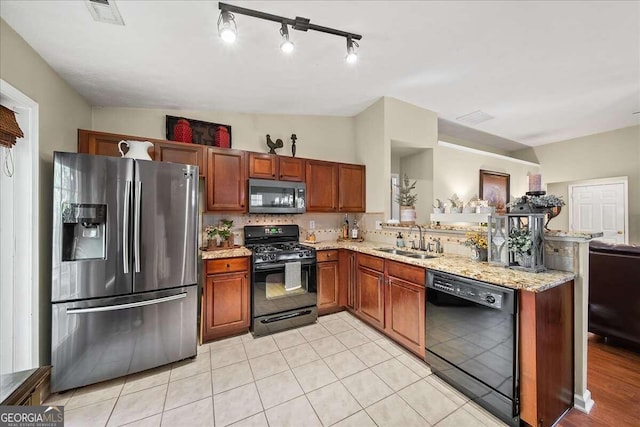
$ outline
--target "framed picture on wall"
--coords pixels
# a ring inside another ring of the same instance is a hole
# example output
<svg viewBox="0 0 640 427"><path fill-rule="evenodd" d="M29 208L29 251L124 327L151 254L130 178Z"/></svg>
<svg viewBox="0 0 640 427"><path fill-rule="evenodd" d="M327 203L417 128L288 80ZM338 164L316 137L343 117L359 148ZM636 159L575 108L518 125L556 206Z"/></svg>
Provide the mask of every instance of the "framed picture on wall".
<svg viewBox="0 0 640 427"><path fill-rule="evenodd" d="M480 199L489 201L489 206L495 207L496 213L504 214L507 212L506 205L510 199L510 176L509 174L485 170L480 170L479 177L479 191Z"/></svg>
<svg viewBox="0 0 640 427"><path fill-rule="evenodd" d="M181 117L166 115L166 140L199 144L223 148L231 148L231 126L223 124L209 122Z"/></svg>

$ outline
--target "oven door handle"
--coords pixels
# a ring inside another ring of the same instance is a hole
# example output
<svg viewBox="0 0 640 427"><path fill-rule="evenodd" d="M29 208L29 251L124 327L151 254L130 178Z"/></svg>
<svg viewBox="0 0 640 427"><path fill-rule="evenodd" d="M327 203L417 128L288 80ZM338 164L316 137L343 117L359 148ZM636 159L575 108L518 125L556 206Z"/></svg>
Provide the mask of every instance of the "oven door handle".
<svg viewBox="0 0 640 427"><path fill-rule="evenodd" d="M310 310L306 310L297 312L293 313L290 313L266 319L261 320L260 322L264 324L267 324L287 319L291 319L291 318L303 316L311 314L313 312Z"/></svg>
<svg viewBox="0 0 640 427"><path fill-rule="evenodd" d="M280 263L276 263L262 264L254 265L254 270L259 271L280 269L284 267L288 262L282 262ZM314 260L308 260L304 261L302 260L298 262L300 262L302 267L303 266L312 265L316 263L316 261ZM295 261L291 261L289 262L294 262Z"/></svg>

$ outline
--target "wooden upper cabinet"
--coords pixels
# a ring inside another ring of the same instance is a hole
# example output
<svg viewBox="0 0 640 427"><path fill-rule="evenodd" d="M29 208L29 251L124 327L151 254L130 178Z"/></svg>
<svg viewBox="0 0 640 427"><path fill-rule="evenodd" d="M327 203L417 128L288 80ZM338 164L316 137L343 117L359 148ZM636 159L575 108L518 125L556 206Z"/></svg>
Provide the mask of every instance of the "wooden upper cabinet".
<svg viewBox="0 0 640 427"><path fill-rule="evenodd" d="M249 155L249 178L267 179L287 181L295 181L300 182L304 181L304 160L300 158L287 157L268 154L251 152Z"/></svg>
<svg viewBox="0 0 640 427"><path fill-rule="evenodd" d="M279 180L286 181L304 182L305 173L304 160L300 158L290 157L279 157L279 172L278 174Z"/></svg>
<svg viewBox="0 0 640 427"><path fill-rule="evenodd" d="M147 138L128 135L110 133L94 131L90 130L78 129L78 152L81 153L117 157L121 157L118 147L118 143L123 140L131 140L156 142L156 140ZM151 157L154 158L154 150L147 151ZM123 146L123 150L126 154L127 148Z"/></svg>
<svg viewBox="0 0 640 427"><path fill-rule="evenodd" d="M305 162L305 169L307 193L306 198L307 206L306 210L309 212L333 212L337 211L338 199L338 163L307 159Z"/></svg>
<svg viewBox="0 0 640 427"><path fill-rule="evenodd" d="M278 179L278 159L276 155L250 152L249 155L249 178L268 179Z"/></svg>
<svg viewBox="0 0 640 427"><path fill-rule="evenodd" d="M151 158L157 161L177 163L198 166L200 176L204 176L206 172L205 155L206 147L201 145L155 139L121 134L110 133L79 129L78 132L78 153L101 155L116 157L121 157L118 147L118 143L123 140L144 141L148 141L154 143L154 148L147 151ZM123 151L127 153L127 148L123 146Z"/></svg>
<svg viewBox="0 0 640 427"><path fill-rule="evenodd" d="M342 164L338 164L339 202L338 208L340 212L365 212L366 208L365 193L365 165Z"/></svg>
<svg viewBox="0 0 640 427"><path fill-rule="evenodd" d="M207 148L207 182L206 186L207 190L206 205L207 211L246 212L246 184L245 151L213 148Z"/></svg>
<svg viewBox="0 0 640 427"><path fill-rule="evenodd" d="M199 175L204 177L206 168L204 159L206 147L201 145L176 142L157 142L154 144L155 160L158 161L194 165L199 167Z"/></svg>

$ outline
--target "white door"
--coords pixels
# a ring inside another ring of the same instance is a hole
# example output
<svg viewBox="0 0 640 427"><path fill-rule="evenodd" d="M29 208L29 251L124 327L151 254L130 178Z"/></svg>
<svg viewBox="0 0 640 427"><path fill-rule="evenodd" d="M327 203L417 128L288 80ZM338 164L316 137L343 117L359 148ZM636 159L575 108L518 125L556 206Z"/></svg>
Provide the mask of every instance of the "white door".
<svg viewBox="0 0 640 427"><path fill-rule="evenodd" d="M610 243L628 243L628 233L626 229L626 187L623 182L606 184L586 185L576 185L570 187L570 210L571 214L570 223L570 230L578 232L603 232L603 237L596 239Z"/></svg>

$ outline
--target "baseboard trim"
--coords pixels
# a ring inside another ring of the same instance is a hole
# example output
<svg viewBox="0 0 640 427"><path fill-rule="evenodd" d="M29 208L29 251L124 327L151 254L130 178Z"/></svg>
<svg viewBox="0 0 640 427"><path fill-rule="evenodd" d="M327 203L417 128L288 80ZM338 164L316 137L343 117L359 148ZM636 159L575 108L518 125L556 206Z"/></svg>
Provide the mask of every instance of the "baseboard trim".
<svg viewBox="0 0 640 427"><path fill-rule="evenodd" d="M574 408L584 413L589 414L595 403L591 397L591 393L589 390L585 390L584 395L574 394Z"/></svg>

